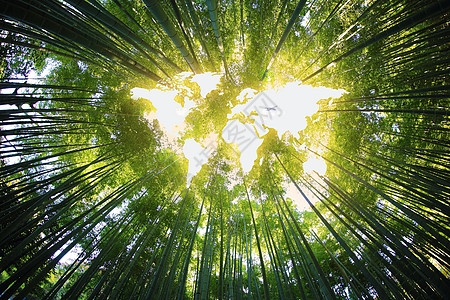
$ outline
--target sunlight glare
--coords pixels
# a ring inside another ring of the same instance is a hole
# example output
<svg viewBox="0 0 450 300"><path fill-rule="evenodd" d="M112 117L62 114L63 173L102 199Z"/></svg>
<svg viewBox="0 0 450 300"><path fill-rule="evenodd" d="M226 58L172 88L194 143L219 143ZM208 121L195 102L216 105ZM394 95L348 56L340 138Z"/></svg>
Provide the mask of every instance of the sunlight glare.
<svg viewBox="0 0 450 300"><path fill-rule="evenodd" d="M177 130L175 126L181 126L187 114L188 109L184 109L181 105L174 100L177 95L178 95L178 91L174 90L168 90L164 91L159 89L148 90L140 88L132 88L133 99L142 98L148 99L156 109L155 116L161 125L170 133L177 136ZM190 104L189 101L185 102L185 106L190 107L191 103Z"/></svg>
<svg viewBox="0 0 450 300"><path fill-rule="evenodd" d="M244 132L248 135L240 140L243 145L239 145L239 140L237 139L238 148L241 152L240 160L245 170L250 171L256 158L255 153L265 135L269 132L268 128L272 128L276 130L280 140L285 132L289 132L295 137L299 138L299 132L303 130L307 127L307 118L315 114L319 109L318 101L324 99L333 98L337 98L343 95L346 91L342 89L335 89L323 87L315 87L308 85L302 85L301 82L290 82L279 88L266 90L260 93L253 89L244 89L237 98L237 100L245 103L234 106L230 115L228 113L228 120L236 119L240 116L248 117L254 121L253 124L241 124L235 120L237 124L235 132ZM246 146L244 155L241 149L246 141L252 138L252 134L257 137L257 142L253 141L250 146ZM327 165L316 162L314 166L318 168L317 171L325 172ZM230 142L225 137L226 130L224 130L223 135L226 142ZM226 128L232 123L229 121ZM307 164L308 169L312 162Z"/></svg>
<svg viewBox="0 0 450 300"><path fill-rule="evenodd" d="M267 128L273 128L278 132L279 138L287 131L298 138L298 132L304 130L307 125L306 117L311 116L317 112L319 108L318 101L322 99L337 98L343 95L346 91L342 89L335 89L323 87L313 87L309 85L302 85L301 82L291 82L277 89L270 89L258 94L246 103L235 106L228 118L235 117L236 114L246 115L255 121L257 131L260 137L264 135L268 132ZM245 89L239 96L242 100L251 95L251 89Z"/></svg>

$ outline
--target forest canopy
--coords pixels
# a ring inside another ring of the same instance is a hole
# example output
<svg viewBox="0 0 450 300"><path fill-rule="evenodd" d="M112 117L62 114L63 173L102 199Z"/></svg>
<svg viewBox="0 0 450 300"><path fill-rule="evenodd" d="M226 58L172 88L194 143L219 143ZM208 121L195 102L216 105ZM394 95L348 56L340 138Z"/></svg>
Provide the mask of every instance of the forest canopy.
<svg viewBox="0 0 450 300"><path fill-rule="evenodd" d="M450 292L450 127L449 0L298 0L0 0L0 299L445 299Z"/></svg>

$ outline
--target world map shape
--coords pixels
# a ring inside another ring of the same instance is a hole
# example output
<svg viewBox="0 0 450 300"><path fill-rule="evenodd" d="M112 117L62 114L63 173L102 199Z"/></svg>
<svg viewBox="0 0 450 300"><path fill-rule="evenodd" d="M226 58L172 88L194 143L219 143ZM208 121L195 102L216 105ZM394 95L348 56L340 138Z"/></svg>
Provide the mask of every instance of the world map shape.
<svg viewBox="0 0 450 300"><path fill-rule="evenodd" d="M257 157L257 152L270 128L274 129L280 138L284 133L289 132L293 135L298 137L298 133L306 128L307 124L306 117L311 116L317 112L319 108L318 101L322 99L337 98L344 94L346 90L304 85L299 82L290 82L280 87L266 90L258 93L256 90L248 88L241 91L237 99L241 104L234 106L231 113L227 117L228 121L221 133L223 140L227 143L237 145L241 164L243 172L249 172L252 168ZM182 150L177 148L176 144L181 138L180 134L186 126L186 117L197 105L192 99L193 91L185 87L184 106L175 101L175 97L180 95L181 90L177 89L164 90L158 87L151 90L136 88L132 90L133 98L144 98L149 100L156 110L144 116L149 120L157 119L164 133L167 140L166 146L171 148L180 154L182 152L189 162L187 181L187 185L206 162L218 145L218 134L212 133L201 143L191 139L184 139ZM206 73L194 75L191 73L185 72L178 75L178 79L187 80L192 83L196 83L200 88L200 94L203 99L219 85L222 75L218 73ZM242 121L243 117L250 121Z"/></svg>

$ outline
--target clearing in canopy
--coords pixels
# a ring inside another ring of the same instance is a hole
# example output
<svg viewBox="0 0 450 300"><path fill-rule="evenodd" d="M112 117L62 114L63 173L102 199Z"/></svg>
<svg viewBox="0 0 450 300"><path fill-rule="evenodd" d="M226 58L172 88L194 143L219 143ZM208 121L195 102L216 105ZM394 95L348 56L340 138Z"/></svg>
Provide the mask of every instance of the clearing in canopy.
<svg viewBox="0 0 450 300"><path fill-rule="evenodd" d="M449 299L450 283L450 0L4 0L0 4L0 299L328 299Z"/></svg>

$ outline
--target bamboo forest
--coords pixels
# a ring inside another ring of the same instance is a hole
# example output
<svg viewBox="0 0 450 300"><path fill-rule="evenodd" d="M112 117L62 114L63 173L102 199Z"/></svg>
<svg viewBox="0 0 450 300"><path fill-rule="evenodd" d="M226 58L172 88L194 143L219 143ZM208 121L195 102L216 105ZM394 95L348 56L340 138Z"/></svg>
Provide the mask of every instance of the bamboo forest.
<svg viewBox="0 0 450 300"><path fill-rule="evenodd" d="M450 0L0 0L0 299L450 299L450 277Z"/></svg>

